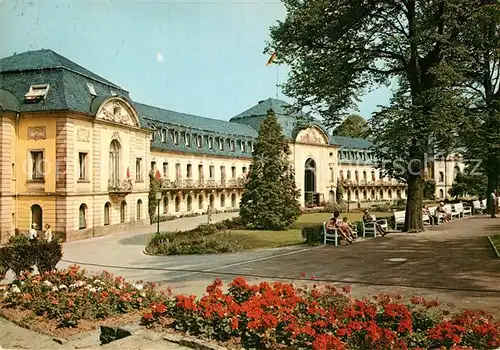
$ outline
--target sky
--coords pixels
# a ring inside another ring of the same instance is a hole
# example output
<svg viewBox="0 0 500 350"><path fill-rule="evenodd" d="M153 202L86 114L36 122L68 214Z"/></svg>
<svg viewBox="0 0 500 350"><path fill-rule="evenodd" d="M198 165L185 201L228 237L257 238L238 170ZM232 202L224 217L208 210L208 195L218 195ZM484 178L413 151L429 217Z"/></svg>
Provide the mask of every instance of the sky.
<svg viewBox="0 0 500 350"><path fill-rule="evenodd" d="M258 101L271 97L275 98L277 93L276 83L286 81L288 69L282 66L265 66L268 56L263 54L265 43L269 38L269 27L286 17L284 5L278 0L258 1L219 0L215 1L192 0L164 1L63 1L24 1L0 0L0 58L31 50L50 49L79 64L130 92L131 98L135 101L185 113L226 120L255 105ZM359 106L359 113L366 118L381 104L387 104L391 91L382 87L364 96ZM288 102L294 101L280 92L277 97Z"/></svg>

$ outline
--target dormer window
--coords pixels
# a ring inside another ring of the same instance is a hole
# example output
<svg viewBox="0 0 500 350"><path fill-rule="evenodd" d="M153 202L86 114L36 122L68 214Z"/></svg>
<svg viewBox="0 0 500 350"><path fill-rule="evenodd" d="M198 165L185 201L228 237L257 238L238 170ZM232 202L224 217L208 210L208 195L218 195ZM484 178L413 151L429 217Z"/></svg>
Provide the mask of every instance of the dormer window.
<svg viewBox="0 0 500 350"><path fill-rule="evenodd" d="M235 142L234 140L230 140L230 149L233 153L235 150Z"/></svg>
<svg viewBox="0 0 500 350"><path fill-rule="evenodd" d="M175 130L174 132L173 130L172 136L174 145L178 145L179 141L179 132Z"/></svg>
<svg viewBox="0 0 500 350"><path fill-rule="evenodd" d="M185 146L188 147L192 146L191 145L191 136L190 134L186 132L184 135L185 142Z"/></svg>
<svg viewBox="0 0 500 350"><path fill-rule="evenodd" d="M25 99L28 101L35 101L35 102L40 100L45 99L51 85L47 84L39 84L37 85L31 85L29 90L27 94L25 94Z"/></svg>
<svg viewBox="0 0 500 350"><path fill-rule="evenodd" d="M161 142L165 143L167 139L167 130L163 128L161 130Z"/></svg>
<svg viewBox="0 0 500 350"><path fill-rule="evenodd" d="M214 139L211 137L209 137L208 140L208 147L209 149L213 149L213 143Z"/></svg>
<svg viewBox="0 0 500 350"><path fill-rule="evenodd" d="M245 141L241 141L240 148L241 146L241 152L244 153L246 152L246 146Z"/></svg>
<svg viewBox="0 0 500 350"><path fill-rule="evenodd" d="M95 89L94 85L90 83L87 83L87 86L91 94L91 95L95 96L97 95Z"/></svg>
<svg viewBox="0 0 500 350"><path fill-rule="evenodd" d="M219 138L219 150L223 151L224 149L224 140L223 138Z"/></svg>
<svg viewBox="0 0 500 350"><path fill-rule="evenodd" d="M116 92L114 90L110 90L110 94L113 96L117 96Z"/></svg>
<svg viewBox="0 0 500 350"><path fill-rule="evenodd" d="M197 135L196 141L197 145L198 148L202 148L203 141L203 137L201 135Z"/></svg>

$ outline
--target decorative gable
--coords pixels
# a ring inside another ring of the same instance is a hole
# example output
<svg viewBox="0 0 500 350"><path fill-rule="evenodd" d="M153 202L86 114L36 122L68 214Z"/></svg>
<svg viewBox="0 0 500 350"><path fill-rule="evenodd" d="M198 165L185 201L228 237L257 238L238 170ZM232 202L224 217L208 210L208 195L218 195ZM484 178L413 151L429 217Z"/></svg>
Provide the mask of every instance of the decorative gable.
<svg viewBox="0 0 500 350"><path fill-rule="evenodd" d="M121 98L117 97L114 97L107 100L100 106L95 118L119 124L124 125L135 127L140 127L138 116L132 106L131 106L125 101Z"/></svg>
<svg viewBox="0 0 500 350"><path fill-rule="evenodd" d="M327 135L325 135L322 131L315 127L310 127L300 131L297 136L296 139L297 142L307 144L312 144L327 145L329 144Z"/></svg>

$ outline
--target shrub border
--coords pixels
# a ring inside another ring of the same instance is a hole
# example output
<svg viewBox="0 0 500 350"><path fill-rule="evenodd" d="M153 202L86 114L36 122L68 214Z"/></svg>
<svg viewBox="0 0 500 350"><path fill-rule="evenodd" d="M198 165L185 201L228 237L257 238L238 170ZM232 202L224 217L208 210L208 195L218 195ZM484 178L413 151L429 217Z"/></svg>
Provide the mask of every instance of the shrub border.
<svg viewBox="0 0 500 350"><path fill-rule="evenodd" d="M490 244L493 249L494 253L496 254L497 258L500 258L500 253L494 243L490 236L487 236L488 239Z"/></svg>

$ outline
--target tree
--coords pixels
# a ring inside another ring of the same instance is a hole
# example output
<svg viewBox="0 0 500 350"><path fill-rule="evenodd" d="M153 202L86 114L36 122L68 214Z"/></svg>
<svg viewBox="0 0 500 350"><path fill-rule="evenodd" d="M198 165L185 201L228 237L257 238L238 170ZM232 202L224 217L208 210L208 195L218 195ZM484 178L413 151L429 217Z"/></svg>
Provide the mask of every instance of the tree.
<svg viewBox="0 0 500 350"><path fill-rule="evenodd" d="M289 159L290 153L289 145L276 118L273 110L269 110L260 128L254 147L253 157L244 191L241 198L239 215L243 223L251 229L266 230L282 230L290 228L294 223L300 214L300 205L297 199L299 195L295 185L294 171Z"/></svg>
<svg viewBox="0 0 500 350"><path fill-rule="evenodd" d="M463 172L459 172L456 177L449 192L450 196L457 197L466 195L475 196L481 196L486 193L487 185L487 177L484 173L474 172L468 167Z"/></svg>
<svg viewBox="0 0 500 350"><path fill-rule="evenodd" d="M474 0L440 0L436 1L392 0L383 1L369 0L284 0L287 11L287 18L271 28L271 41L266 50L277 50L280 55L280 62L290 65L291 72L284 88L285 93L295 98L299 106L306 106L322 115L327 125L334 127L343 117L348 109L355 108L359 96L372 86L396 83L397 87L390 105L372 117L372 128L377 159L385 160L379 164L385 174L407 180L408 194L404 231L418 232L423 230L422 213L423 177L426 152L445 152L456 141L456 132L453 128L461 114L458 91L453 87L460 78L459 70L464 48L459 41L461 29L474 7Z"/></svg>
<svg viewBox="0 0 500 350"><path fill-rule="evenodd" d="M343 197L344 195L344 188L341 182L339 180L338 183L336 195L336 201L338 204L342 204L344 201Z"/></svg>
<svg viewBox="0 0 500 350"><path fill-rule="evenodd" d="M357 138L368 138L370 130L368 123L364 118L360 116L355 114L350 114L352 115L347 116L343 122L338 126L334 129L332 134L335 136L343 136Z"/></svg>
<svg viewBox="0 0 500 350"><path fill-rule="evenodd" d="M149 174L150 186L149 184L148 203L148 207L150 220L150 224L154 223L154 219L157 214L158 199L157 201L156 195L161 189L161 175L158 169L155 173L152 169Z"/></svg>
<svg viewBox="0 0 500 350"><path fill-rule="evenodd" d="M461 126L461 138L466 149L466 158L471 166L475 166L480 161L480 167L487 178L487 186L482 194L487 194L488 202L487 207L489 208L491 199L489 195L500 183L500 49L500 4L495 0L481 0L483 6L473 13L469 20L471 24L464 27L464 40L469 50L469 55L465 63L467 80L464 84L465 93L468 97L468 117Z"/></svg>

